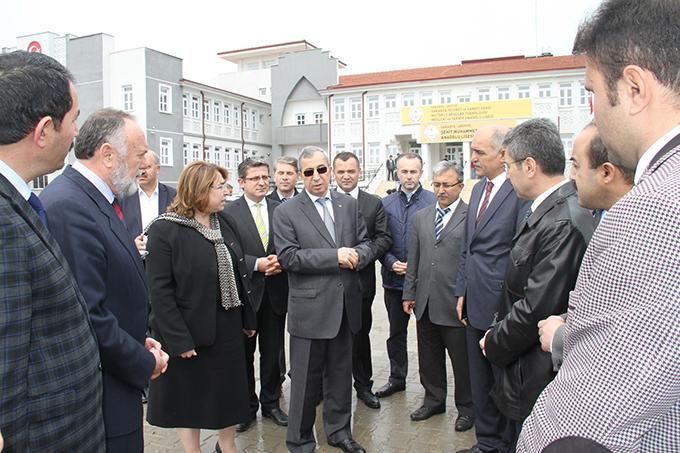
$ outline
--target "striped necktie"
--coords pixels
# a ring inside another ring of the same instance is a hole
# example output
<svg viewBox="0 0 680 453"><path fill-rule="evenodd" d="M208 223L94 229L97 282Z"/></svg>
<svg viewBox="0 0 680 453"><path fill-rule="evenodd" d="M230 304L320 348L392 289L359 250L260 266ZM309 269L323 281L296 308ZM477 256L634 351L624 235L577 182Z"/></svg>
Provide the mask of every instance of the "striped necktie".
<svg viewBox="0 0 680 453"><path fill-rule="evenodd" d="M263 247L266 252L268 245L268 233L264 221L261 210L262 204L258 202L259 203L255 203L256 212L255 221L259 236L262 242Z"/></svg>
<svg viewBox="0 0 680 453"><path fill-rule="evenodd" d="M437 214L435 222L435 236L436 240L439 240L442 231L444 227L443 219L446 214L450 212L450 208L441 209L438 207L436 208Z"/></svg>
<svg viewBox="0 0 680 453"><path fill-rule="evenodd" d="M322 198L318 198L315 202L322 206L323 210L323 220L326 227L331 237L334 242L336 240L334 222L329 210L327 206L326 200L330 200L326 197Z"/></svg>

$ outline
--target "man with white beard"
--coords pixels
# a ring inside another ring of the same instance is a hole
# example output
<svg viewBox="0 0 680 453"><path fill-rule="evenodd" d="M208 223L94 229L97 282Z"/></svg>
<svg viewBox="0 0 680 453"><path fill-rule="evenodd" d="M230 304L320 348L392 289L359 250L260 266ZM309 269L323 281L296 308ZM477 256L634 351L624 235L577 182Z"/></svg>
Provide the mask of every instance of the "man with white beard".
<svg viewBox="0 0 680 453"><path fill-rule="evenodd" d="M43 191L40 197L47 213L49 229L59 244L71 268L87 304L91 321L97 336L103 374L104 396L103 406L107 452L143 453L142 408L142 388L166 370L168 357L157 341L145 337L148 321L148 291L140 256L125 225L118 199L136 193L136 176L141 161L148 148L143 132L132 116L119 110L103 109L92 114L81 127L75 146L76 163L70 166Z"/></svg>

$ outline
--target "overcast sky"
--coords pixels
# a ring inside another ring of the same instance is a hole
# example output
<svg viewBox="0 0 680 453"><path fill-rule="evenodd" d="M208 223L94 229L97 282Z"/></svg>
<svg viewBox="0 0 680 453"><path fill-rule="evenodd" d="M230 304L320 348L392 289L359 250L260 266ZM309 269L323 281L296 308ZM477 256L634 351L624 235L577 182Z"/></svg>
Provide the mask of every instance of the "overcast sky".
<svg viewBox="0 0 680 453"><path fill-rule="evenodd" d="M50 0L8 0L3 7L0 23L0 47L15 47L17 36L44 31L82 36L102 32L114 35L116 50L146 46L184 59L184 74L186 78L213 84L218 73L234 70L233 65L222 61L216 56L218 52L303 39L330 52L348 65L343 74L456 64L462 60L517 55L529 55L549 51L556 55L570 54L574 36L579 23L598 6L600 0L419 0L411 2L394 2L363 0L317 1L246 0L232 1L196 0L192 1L124 0L105 2L77 0L66 2Z"/></svg>

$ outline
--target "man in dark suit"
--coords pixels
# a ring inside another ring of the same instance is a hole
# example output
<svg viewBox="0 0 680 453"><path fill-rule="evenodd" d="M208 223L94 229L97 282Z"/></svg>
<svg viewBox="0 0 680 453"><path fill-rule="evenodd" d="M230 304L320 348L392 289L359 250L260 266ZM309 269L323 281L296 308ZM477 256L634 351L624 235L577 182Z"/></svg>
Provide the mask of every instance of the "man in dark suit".
<svg viewBox="0 0 680 453"><path fill-rule="evenodd" d="M388 229L385 215L380 198L362 191L358 187L359 177L361 173L358 159L356 155L350 152L341 152L334 157L333 166L334 175L339 192L343 192L357 200L360 212L366 224L371 247L373 252L373 258L368 266L360 271L360 277L362 297L362 328L353 338L353 369L354 385L358 398L364 402L369 408L380 408L379 399L372 393L372 368L370 334L372 323L372 304L376 293L375 260L379 259L390 247L392 242Z"/></svg>
<svg viewBox="0 0 680 453"><path fill-rule="evenodd" d="M299 194L296 187L298 178L298 159L292 156L282 156L275 161L274 168L274 176L275 188L267 197L278 202L285 202Z"/></svg>
<svg viewBox="0 0 680 453"><path fill-rule="evenodd" d="M232 218L241 238L247 267L252 284L253 292L251 296L257 316L257 334L245 340L247 368L249 384L251 420L237 425L236 429L239 433L246 431L254 420L260 405L263 417L268 417L278 425L287 427L288 419L287 414L280 408L279 401L281 395L279 353L283 347L288 287L286 275L281 272L274 245L273 214L275 209L280 203L265 198L269 185L269 167L266 162L249 158L238 164L238 182L245 195L225 206L224 214ZM260 391L259 400L255 391L254 356L257 343L259 343L260 361Z"/></svg>
<svg viewBox="0 0 680 453"><path fill-rule="evenodd" d="M436 414L444 413L447 393L446 360L445 355L447 351L452 363L455 380L455 402L458 412L455 431L465 431L472 428L474 416L470 384L466 338L464 326L457 318L455 293L456 275L451 269L457 269L458 261L463 243L467 205L458 198L463 187L462 170L450 161L443 161L435 166L432 184L437 203L418 212L415 216L409 241L408 266L403 288L403 309L409 315L415 310L417 321L417 332L420 381L426 391L422 406L411 414L410 418L415 421L425 420Z"/></svg>
<svg viewBox="0 0 680 453"><path fill-rule="evenodd" d="M31 191L27 182L60 169L77 133L78 99L71 75L62 65L46 55L19 51L0 55L0 279L3 283L0 293L0 426L6 451L104 451L105 435L102 411L102 383L100 359L95 332L90 323L85 302L60 248L48 230L44 210L38 198Z"/></svg>
<svg viewBox="0 0 680 453"><path fill-rule="evenodd" d="M370 263L372 255L365 226L355 199L329 190L330 172L329 163L324 150L314 146L303 148L299 160L306 191L277 208L274 213L274 228L276 249L282 268L289 273L288 322L292 381L286 446L294 453L314 451L316 443L313 432L319 389L323 384L323 400L324 426L329 445L340 448L345 452L364 453L364 449L351 438L352 336L361 329L361 297L358 271Z"/></svg>
<svg viewBox="0 0 680 453"><path fill-rule="evenodd" d="M165 370L168 358L157 341L145 337L148 317L148 292L141 259L123 222L122 211L115 198L129 195L136 190L135 176L142 157L148 148L143 132L130 115L116 110L106 109L95 112L89 117L81 129L75 148L76 162L70 166L42 192L41 199L45 205L51 231L62 248L87 303L91 320L97 335L103 370L104 400L103 404L107 452L143 452L142 411L141 392L149 380L158 376Z"/></svg>
<svg viewBox="0 0 680 453"><path fill-rule="evenodd" d="M386 161L387 180L392 181L396 180L395 175L396 165L395 160L394 160L392 155L389 155L387 160Z"/></svg>
<svg viewBox="0 0 680 453"><path fill-rule="evenodd" d="M492 323L494 315L498 309L503 295L503 281L509 257L511 242L518 225L528 208L528 203L519 200L503 169L503 154L500 147L507 132L506 128L495 126L486 126L476 131L471 144L472 153L471 159L478 175L483 177L472 190L466 223L465 240L459 263L455 294L458 298L457 307L459 319L469 325L466 329L471 388L475 412L475 425L477 444L464 452L507 451L509 439L506 421L489 395L494 382L494 370L479 348L478 343Z"/></svg>
<svg viewBox="0 0 680 453"><path fill-rule="evenodd" d="M532 201L528 216L521 223L513 240L504 282L504 297L493 325L479 343L489 361L501 370L496 376L492 396L498 408L508 419L511 433L510 446L514 450L524 420L530 412L539 394L555 376L550 355L542 351L536 328L537 323L548 315L557 315L566 311L569 295L575 284L582 258L594 229L594 220L591 211L579 207L575 187L564 175L565 159L563 147L557 126L548 119L534 118L519 125L508 133L503 143L505 150L504 162L507 175L519 197Z"/></svg>
<svg viewBox="0 0 680 453"><path fill-rule="evenodd" d="M134 239L140 236L144 228L155 218L160 214L164 213L176 195L175 189L158 181L158 176L160 169L159 156L153 151L148 149L143 158L139 168L140 172L137 178L139 188L136 193L120 201L124 216L125 225Z"/></svg>

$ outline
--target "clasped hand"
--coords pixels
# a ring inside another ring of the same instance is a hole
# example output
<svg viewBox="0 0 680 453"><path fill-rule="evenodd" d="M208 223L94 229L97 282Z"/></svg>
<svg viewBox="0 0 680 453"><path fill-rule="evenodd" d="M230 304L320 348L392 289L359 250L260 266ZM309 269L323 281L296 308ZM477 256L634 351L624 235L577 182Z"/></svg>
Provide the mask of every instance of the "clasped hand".
<svg viewBox="0 0 680 453"><path fill-rule="evenodd" d="M352 248L346 247L342 247L337 250L339 266L346 269L357 269L359 262L359 256L356 250Z"/></svg>

